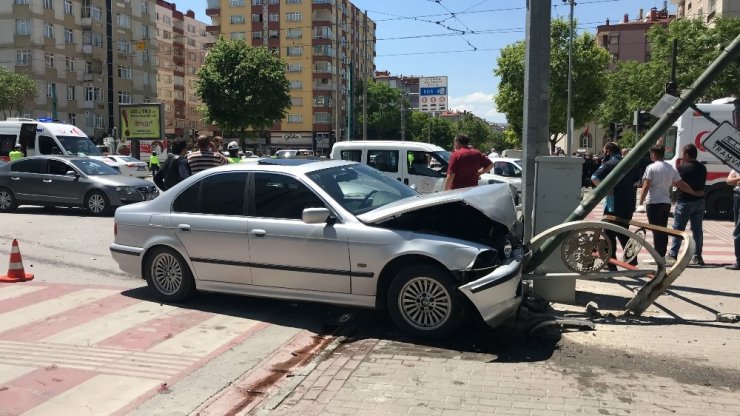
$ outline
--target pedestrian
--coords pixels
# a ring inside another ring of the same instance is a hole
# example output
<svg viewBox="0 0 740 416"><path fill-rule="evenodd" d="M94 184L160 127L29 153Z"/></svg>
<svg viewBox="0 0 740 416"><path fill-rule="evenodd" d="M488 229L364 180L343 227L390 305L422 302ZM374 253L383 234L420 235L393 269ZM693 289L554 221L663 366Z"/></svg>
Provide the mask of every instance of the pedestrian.
<svg viewBox="0 0 740 416"><path fill-rule="evenodd" d="M604 215L612 215L621 219L628 221L632 219L635 210L636 198L636 192L635 183L638 179L636 169L632 169L626 172L622 178L610 191L606 199L604 211ZM604 161L600 167L592 175L591 180L594 186L598 186L617 166L622 161L622 156L620 148L618 144L614 142L608 142L603 146L604 157ZM629 236L613 231L607 230L606 235L610 239L613 248L611 256L616 260L617 238L624 249L629 241ZM616 222L614 223L626 229L629 229L629 224L625 222ZM617 271L616 265L609 263L607 268L611 271ZM637 265L636 259L632 259L629 264Z"/></svg>
<svg viewBox="0 0 740 416"><path fill-rule="evenodd" d="M164 191L171 188L175 185L191 175L187 157L184 156L187 149L187 144L185 140L181 138L177 138L170 144L170 154L166 161L162 164L162 168L153 179L157 186Z"/></svg>
<svg viewBox="0 0 740 416"><path fill-rule="evenodd" d="M159 172L160 168L160 163L156 152L152 150L152 152L149 159L149 167L152 174L152 176L154 176Z"/></svg>
<svg viewBox="0 0 740 416"><path fill-rule="evenodd" d="M239 146L237 142L236 141L232 141L227 145L227 149L229 154L230 155L225 158L231 163L237 163L241 162L241 159L238 154L239 150Z"/></svg>
<svg viewBox="0 0 740 416"><path fill-rule="evenodd" d="M14 147L14 150L10 151L8 154L9 160L10 162L23 158L24 156L21 145L17 143Z"/></svg>
<svg viewBox="0 0 740 416"><path fill-rule="evenodd" d="M678 172L668 163L664 161L665 149L663 145L655 145L650 150L650 158L653 162L645 170L643 177L643 184L640 195L640 205L645 205L648 221L652 225L666 227L671 207L671 187L676 186L688 194L696 196L703 196L703 191L697 192L682 180ZM666 255L668 239L668 235L660 231L653 231L653 238L654 248L662 258Z"/></svg>
<svg viewBox="0 0 740 416"><path fill-rule="evenodd" d="M705 211L705 201L703 196L695 196L679 190L674 211L673 229L684 231L688 222L691 222L692 236L695 242L695 251L690 264L705 266L702 256L703 240L703 229L702 225ZM682 147L681 163L677 169L681 179L696 191L704 191L707 175L707 170L705 166L697 161L698 150L694 144L688 144ZM668 256L671 262L675 262L682 240L674 236Z"/></svg>
<svg viewBox="0 0 740 416"><path fill-rule="evenodd" d="M501 157L494 146L492 149L491 147L491 151L488 156L490 158L496 158Z"/></svg>
<svg viewBox="0 0 740 416"><path fill-rule="evenodd" d="M734 219L734 226L735 224L733 235L734 245L735 261L733 264L726 266L727 269L734 270L740 270L740 173L732 169L726 181L729 185L734 187L734 203L733 207Z"/></svg>
<svg viewBox="0 0 740 416"><path fill-rule="evenodd" d="M470 141L467 135L463 134L458 134L454 140L454 151L450 158L445 186L445 190L462 188L473 186L477 186L480 175L490 172L493 166L493 162L487 157L479 151L470 147Z"/></svg>
<svg viewBox="0 0 740 416"><path fill-rule="evenodd" d="M212 140L212 146L211 144L212 150L213 152L217 152L220 153L223 149L223 138L220 136L214 136Z"/></svg>
<svg viewBox="0 0 740 416"><path fill-rule="evenodd" d="M188 162L192 175L212 167L228 164L230 162L219 152L214 152L212 141L206 136L202 135L198 137L197 142L196 142L199 150L190 153L187 157Z"/></svg>

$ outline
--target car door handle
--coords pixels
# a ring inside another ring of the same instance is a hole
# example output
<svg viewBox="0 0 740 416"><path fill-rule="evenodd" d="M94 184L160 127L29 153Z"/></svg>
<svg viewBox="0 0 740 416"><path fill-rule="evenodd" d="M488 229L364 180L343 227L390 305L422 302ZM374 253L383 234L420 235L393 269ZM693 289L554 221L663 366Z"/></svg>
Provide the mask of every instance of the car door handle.
<svg viewBox="0 0 740 416"><path fill-rule="evenodd" d="M188 224L178 224L177 227L179 230L184 231L189 231L191 230L191 226Z"/></svg>
<svg viewBox="0 0 740 416"><path fill-rule="evenodd" d="M20 177L11 177L11 180L18 181L16 180L20 180Z"/></svg>
<svg viewBox="0 0 740 416"><path fill-rule="evenodd" d="M46 179L48 180L43 180L44 183L50 183L53 181L51 180Z"/></svg>
<svg viewBox="0 0 740 416"><path fill-rule="evenodd" d="M254 229L250 231L250 234L257 237L263 237L266 235L266 231L262 229Z"/></svg>

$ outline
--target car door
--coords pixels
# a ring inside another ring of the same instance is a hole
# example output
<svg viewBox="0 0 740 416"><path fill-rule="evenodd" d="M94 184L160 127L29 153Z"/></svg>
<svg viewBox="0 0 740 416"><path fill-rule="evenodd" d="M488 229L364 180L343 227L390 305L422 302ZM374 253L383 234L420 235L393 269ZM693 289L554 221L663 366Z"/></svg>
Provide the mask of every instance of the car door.
<svg viewBox="0 0 740 416"><path fill-rule="evenodd" d="M169 220L170 225L185 249L193 265L195 275L199 280L203 280L237 284L250 284L252 280L249 261L248 221L246 216L245 199L247 179L247 172L218 172L201 179L184 190L175 198Z"/></svg>
<svg viewBox="0 0 740 416"><path fill-rule="evenodd" d="M384 173L388 176L399 181L403 181L402 175L403 173L399 166L400 150L384 149L368 149L367 154L367 164ZM404 181L407 185L408 180Z"/></svg>
<svg viewBox="0 0 740 416"><path fill-rule="evenodd" d="M61 160L49 159L47 162L47 171L42 175L43 191L46 201L58 204L80 204L83 200L87 187L87 180L84 176L80 175L78 170L71 165ZM79 176L65 176L68 171L76 172Z"/></svg>
<svg viewBox="0 0 740 416"><path fill-rule="evenodd" d="M26 158L13 162L10 167L9 180L7 184L18 200L28 203L40 203L45 201L43 193L44 189L42 179L42 175L46 170L46 159L40 158Z"/></svg>
<svg viewBox="0 0 740 416"><path fill-rule="evenodd" d="M250 257L254 285L325 292L351 293L349 250L346 226L341 223L306 224L302 220L303 208L326 207L325 203L307 186L295 178L286 174L266 172L254 172L250 181L250 217L249 221Z"/></svg>
<svg viewBox="0 0 740 416"><path fill-rule="evenodd" d="M444 175L440 170L436 170L430 166L435 162L440 162L437 156L432 153L423 151L414 151L408 150L406 157L406 167L408 174L408 185L415 185L416 190L420 193L430 193L434 192L435 184L443 180Z"/></svg>

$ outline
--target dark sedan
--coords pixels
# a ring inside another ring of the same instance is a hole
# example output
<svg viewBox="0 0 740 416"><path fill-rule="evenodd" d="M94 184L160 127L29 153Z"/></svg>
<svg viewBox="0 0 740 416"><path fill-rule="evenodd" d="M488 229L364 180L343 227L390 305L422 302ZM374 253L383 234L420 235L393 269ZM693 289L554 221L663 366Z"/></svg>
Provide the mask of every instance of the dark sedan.
<svg viewBox="0 0 740 416"><path fill-rule="evenodd" d="M12 212L20 205L65 206L80 206L85 208L93 215L107 215L116 207L132 203L153 199L159 194L156 186L149 181L122 175L101 161L85 157L57 156L36 156L22 159L0 166L0 212Z"/></svg>

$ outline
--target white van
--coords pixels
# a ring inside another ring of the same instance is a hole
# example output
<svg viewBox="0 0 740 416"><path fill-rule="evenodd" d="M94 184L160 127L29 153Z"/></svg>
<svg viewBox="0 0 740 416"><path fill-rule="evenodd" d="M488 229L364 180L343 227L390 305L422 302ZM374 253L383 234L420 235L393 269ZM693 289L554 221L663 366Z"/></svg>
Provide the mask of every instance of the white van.
<svg viewBox="0 0 740 416"><path fill-rule="evenodd" d="M26 156L55 154L62 155L81 155L104 159L98 148L80 129L73 125L22 118L10 118L4 121L0 121L0 158L8 160L8 155L18 143Z"/></svg>
<svg viewBox="0 0 740 416"><path fill-rule="evenodd" d="M406 141L382 141L348 141L335 143L330 154L331 159L349 160L369 165L383 172L390 177L414 187L420 193L432 193L444 190L444 183L451 153L440 147L429 143ZM489 174L485 174L480 177L479 185L495 183L508 183L508 180Z"/></svg>
<svg viewBox="0 0 740 416"><path fill-rule="evenodd" d="M664 144L666 150L665 159L677 169L681 162L681 150L683 146L690 143L696 145L698 152L697 160L707 168L707 177L705 191L706 211L707 215L716 218L732 218L733 198L733 188L726 184L726 179L731 169L704 148L701 143L717 126L692 109L688 109L668 130L665 135ZM709 104L697 104L697 107L719 122L727 121L734 124L734 104L727 103L729 99L721 99Z"/></svg>

